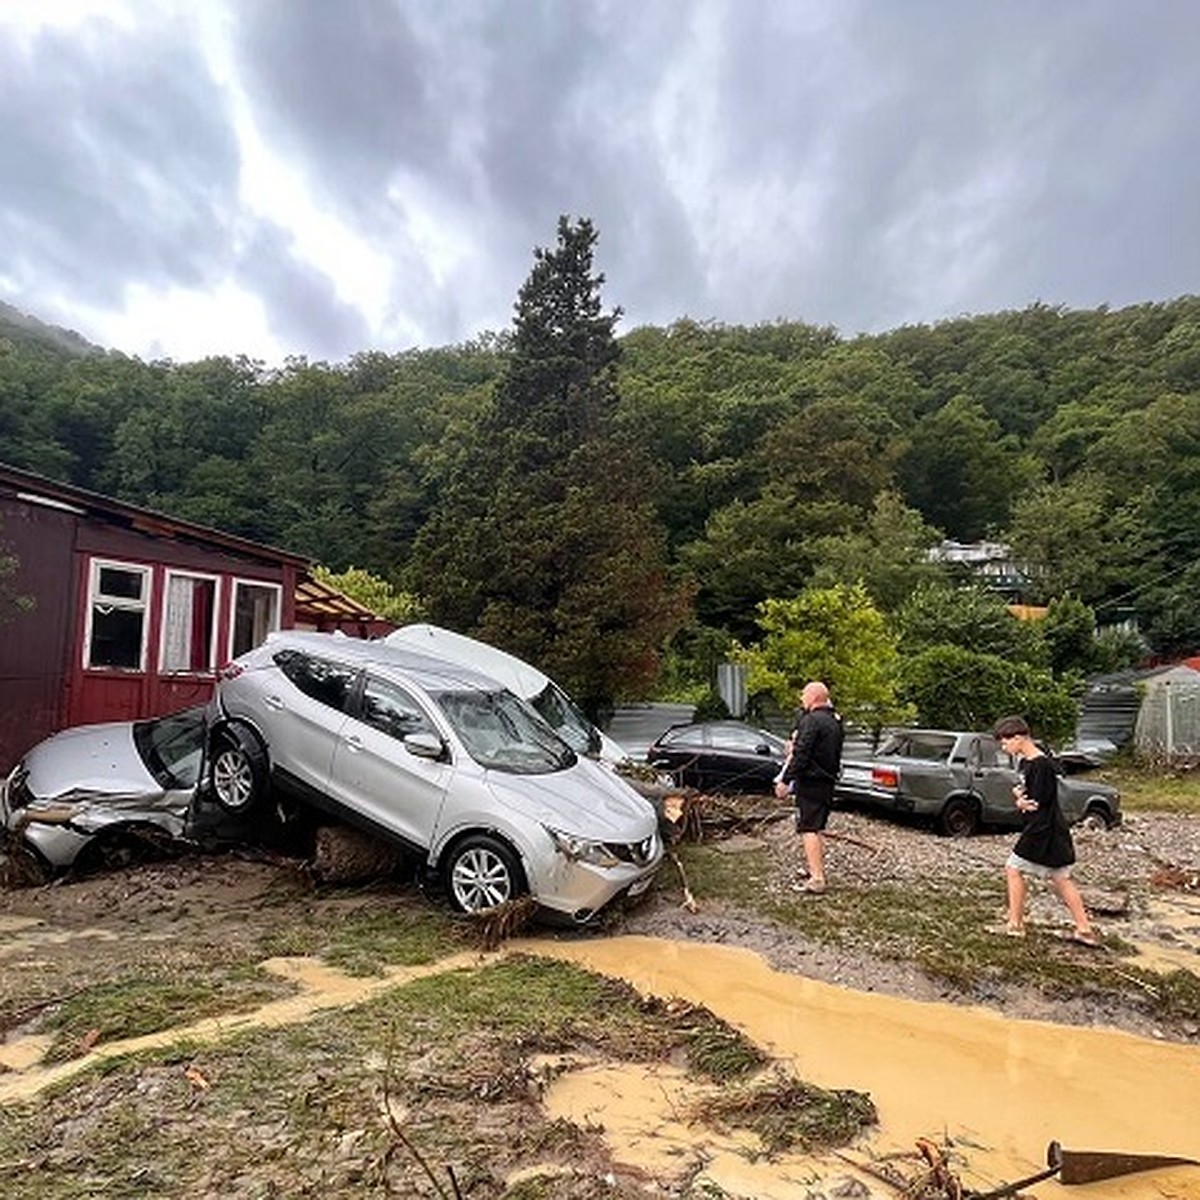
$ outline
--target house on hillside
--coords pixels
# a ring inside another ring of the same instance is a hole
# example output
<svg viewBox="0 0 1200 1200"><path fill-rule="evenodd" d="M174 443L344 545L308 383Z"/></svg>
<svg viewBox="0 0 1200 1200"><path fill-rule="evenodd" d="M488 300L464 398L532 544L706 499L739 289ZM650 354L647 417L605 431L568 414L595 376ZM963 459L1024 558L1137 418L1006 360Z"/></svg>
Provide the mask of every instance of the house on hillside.
<svg viewBox="0 0 1200 1200"><path fill-rule="evenodd" d="M271 630L298 627L375 637L395 627L355 602L311 578L309 559L0 464L0 555L13 555L17 565L7 587L32 605L0 614L0 699L0 771L7 771L27 748L57 729L84 723L135 719L177 711L210 698L218 666L262 642Z"/></svg>
<svg viewBox="0 0 1200 1200"><path fill-rule="evenodd" d="M955 565L972 579L988 589L1015 601L1030 587L1029 569L1016 561L1008 544L996 541L983 541L967 543L947 539L928 550L928 559L933 562Z"/></svg>

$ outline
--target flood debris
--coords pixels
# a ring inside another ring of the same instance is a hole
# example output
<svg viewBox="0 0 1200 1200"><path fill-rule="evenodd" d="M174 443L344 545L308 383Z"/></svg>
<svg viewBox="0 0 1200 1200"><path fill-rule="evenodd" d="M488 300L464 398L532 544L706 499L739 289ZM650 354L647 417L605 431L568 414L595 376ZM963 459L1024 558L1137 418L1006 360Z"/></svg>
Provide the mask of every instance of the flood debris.
<svg viewBox="0 0 1200 1200"><path fill-rule="evenodd" d="M765 1080L757 1080L741 1086L724 1088L721 1093L697 1102L690 1116L715 1127L728 1126L747 1129L757 1135L767 1153L776 1153L797 1148L805 1151L818 1150L848 1143L860 1134L865 1127L879 1123L875 1106L867 1094L847 1089L824 1089L777 1072Z"/></svg>
<svg viewBox="0 0 1200 1200"><path fill-rule="evenodd" d="M403 861L402 855L381 839L346 825L322 825L315 832L313 854L307 866L308 876L320 883L360 883L388 877L399 869Z"/></svg>
<svg viewBox="0 0 1200 1200"><path fill-rule="evenodd" d="M468 915L467 924L470 940L482 950L488 952L495 951L507 940L518 934L531 922L538 911L538 902L527 895L509 900L493 907Z"/></svg>
<svg viewBox="0 0 1200 1200"><path fill-rule="evenodd" d="M1200 891L1200 871L1180 867L1173 864L1160 864L1153 872L1150 879L1150 885L1159 890Z"/></svg>

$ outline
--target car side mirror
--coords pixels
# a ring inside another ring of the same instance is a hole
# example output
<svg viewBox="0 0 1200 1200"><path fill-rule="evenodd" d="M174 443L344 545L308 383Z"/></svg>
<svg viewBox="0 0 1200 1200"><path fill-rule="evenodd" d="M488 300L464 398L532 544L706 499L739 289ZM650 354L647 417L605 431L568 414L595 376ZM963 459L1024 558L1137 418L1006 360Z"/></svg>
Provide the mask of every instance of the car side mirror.
<svg viewBox="0 0 1200 1200"><path fill-rule="evenodd" d="M441 738L437 734L426 732L418 732L406 736L403 740L404 747L414 756L433 760L437 760L443 757L445 750L445 746Z"/></svg>

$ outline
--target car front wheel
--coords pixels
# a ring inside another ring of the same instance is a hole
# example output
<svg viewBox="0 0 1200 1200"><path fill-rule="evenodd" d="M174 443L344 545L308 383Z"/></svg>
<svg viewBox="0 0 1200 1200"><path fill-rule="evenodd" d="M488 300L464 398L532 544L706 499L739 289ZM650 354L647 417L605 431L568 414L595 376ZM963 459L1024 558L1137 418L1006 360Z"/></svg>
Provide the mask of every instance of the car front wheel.
<svg viewBox="0 0 1200 1200"><path fill-rule="evenodd" d="M218 804L229 813L242 814L250 812L264 796L266 791L265 770L262 761L251 754L233 734L218 734L214 741L212 769L212 789Z"/></svg>
<svg viewBox="0 0 1200 1200"><path fill-rule="evenodd" d="M466 839L453 849L446 863L446 873L450 903L457 911L470 914L493 908L525 893L527 889L518 858L511 848L496 838L486 835L476 835Z"/></svg>

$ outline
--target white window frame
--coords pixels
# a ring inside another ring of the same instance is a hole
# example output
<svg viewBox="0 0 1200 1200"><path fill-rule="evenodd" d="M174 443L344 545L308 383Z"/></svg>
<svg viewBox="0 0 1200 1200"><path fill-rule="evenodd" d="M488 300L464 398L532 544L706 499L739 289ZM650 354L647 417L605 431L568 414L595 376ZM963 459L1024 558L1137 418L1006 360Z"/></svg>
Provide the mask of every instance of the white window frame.
<svg viewBox="0 0 1200 1200"><path fill-rule="evenodd" d="M274 593L273 619L264 634L275 631L281 629L283 588L280 584L255 579L233 578L230 600L229 621L227 649L227 659L238 657L234 645L237 629L238 596L241 588L253 588Z"/></svg>
<svg viewBox="0 0 1200 1200"><path fill-rule="evenodd" d="M162 615L159 654L159 670L162 675L200 675L209 674L214 670L217 645L217 622L220 598L220 576L200 572L174 569L166 569L162 597ZM207 661L200 667L169 668L167 664L168 649L171 636L170 621L170 609L172 594L172 582L177 579L209 582L212 586L212 603L209 618Z"/></svg>
<svg viewBox="0 0 1200 1200"><path fill-rule="evenodd" d="M144 674L146 670L147 649L154 591L154 575L152 566L141 563L94 557L89 560L89 579L84 643L82 650L82 665L85 670L138 672ZM114 609L140 612L142 616L140 647L137 667L123 667L105 664L91 664L95 608L101 605ZM107 596L100 591L101 574L105 569L121 571L142 576L144 584L141 597L135 601L127 597Z"/></svg>

